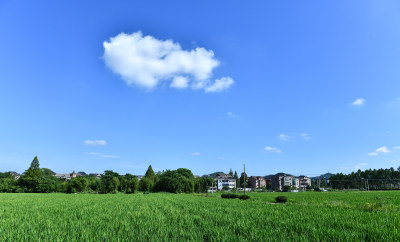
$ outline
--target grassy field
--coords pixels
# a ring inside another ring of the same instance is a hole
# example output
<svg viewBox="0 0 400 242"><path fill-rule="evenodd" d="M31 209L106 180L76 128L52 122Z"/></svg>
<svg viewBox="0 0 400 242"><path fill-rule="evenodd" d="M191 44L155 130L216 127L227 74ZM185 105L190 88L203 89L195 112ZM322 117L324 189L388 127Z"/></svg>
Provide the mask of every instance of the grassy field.
<svg viewBox="0 0 400 242"><path fill-rule="evenodd" d="M120 194L101 195L81 194L0 194L0 241L26 241L31 240L54 241L114 241L205 240L229 241L244 240L256 241L277 240L351 240L400 241L400 192L396 191L382 192L329 192L319 193L315 192L299 193L250 193L251 199L243 201L238 199L222 199L217 195L213 197L185 194L136 194L132 195ZM286 195L289 199L287 204L271 204L277 195Z"/></svg>

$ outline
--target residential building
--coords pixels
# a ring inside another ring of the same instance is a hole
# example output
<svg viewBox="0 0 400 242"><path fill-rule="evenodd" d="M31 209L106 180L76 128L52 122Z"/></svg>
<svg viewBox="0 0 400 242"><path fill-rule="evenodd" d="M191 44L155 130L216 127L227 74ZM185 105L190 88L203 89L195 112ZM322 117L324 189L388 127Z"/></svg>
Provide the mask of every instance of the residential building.
<svg viewBox="0 0 400 242"><path fill-rule="evenodd" d="M93 176L96 178L100 179L102 175L103 174L97 173L91 173L88 175Z"/></svg>
<svg viewBox="0 0 400 242"><path fill-rule="evenodd" d="M69 173L55 173L54 176L60 179L70 180L71 178L71 174Z"/></svg>
<svg viewBox="0 0 400 242"><path fill-rule="evenodd" d="M81 171L80 170L77 174L77 176L87 176L87 174L85 172Z"/></svg>
<svg viewBox="0 0 400 242"><path fill-rule="evenodd" d="M15 180L18 180L19 179L21 175L18 173L14 171L10 171L9 173L11 173L9 174L13 176Z"/></svg>
<svg viewBox="0 0 400 242"><path fill-rule="evenodd" d="M292 175L283 173L277 173L276 175L272 175L268 177L271 179L271 187L273 190L278 189L276 190L282 191L284 186L288 186L297 190L298 189L300 188L300 179Z"/></svg>
<svg viewBox="0 0 400 242"><path fill-rule="evenodd" d="M307 187L311 186L311 178L310 178L306 176L302 175L298 177L299 179L299 189L302 191L306 191Z"/></svg>
<svg viewBox="0 0 400 242"><path fill-rule="evenodd" d="M252 176L248 178L248 183L250 188L255 189L259 189L263 187L266 187L270 182L270 180L260 176Z"/></svg>
<svg viewBox="0 0 400 242"><path fill-rule="evenodd" d="M228 174L222 173L218 173L215 178L216 183L217 187L218 190L222 190L224 186L225 187L229 187L229 189L233 189L236 188L236 179L230 175Z"/></svg>

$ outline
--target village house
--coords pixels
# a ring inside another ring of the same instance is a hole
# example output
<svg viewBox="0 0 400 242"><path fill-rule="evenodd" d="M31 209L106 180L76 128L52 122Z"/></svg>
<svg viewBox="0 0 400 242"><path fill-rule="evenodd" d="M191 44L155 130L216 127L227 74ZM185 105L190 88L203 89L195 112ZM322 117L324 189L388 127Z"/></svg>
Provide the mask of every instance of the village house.
<svg viewBox="0 0 400 242"><path fill-rule="evenodd" d="M269 185L271 181L270 180L265 178L261 176L252 176L248 178L248 183L250 188L255 189L260 189L267 186L268 183Z"/></svg>
<svg viewBox="0 0 400 242"><path fill-rule="evenodd" d="M271 180L271 187L273 190L277 190L282 191L284 186L288 186L297 190L299 187L299 179L292 175L283 173L277 173L277 174L269 176L268 178Z"/></svg>
<svg viewBox="0 0 400 242"><path fill-rule="evenodd" d="M228 174L222 173L218 173L215 177L215 179L217 187L218 190L222 190L224 187L228 187L230 190L236 188L236 179L230 175Z"/></svg>
<svg viewBox="0 0 400 242"><path fill-rule="evenodd" d="M299 190L304 191L306 191L307 187L310 187L311 185L311 179L309 177L302 175L298 177L299 179Z"/></svg>

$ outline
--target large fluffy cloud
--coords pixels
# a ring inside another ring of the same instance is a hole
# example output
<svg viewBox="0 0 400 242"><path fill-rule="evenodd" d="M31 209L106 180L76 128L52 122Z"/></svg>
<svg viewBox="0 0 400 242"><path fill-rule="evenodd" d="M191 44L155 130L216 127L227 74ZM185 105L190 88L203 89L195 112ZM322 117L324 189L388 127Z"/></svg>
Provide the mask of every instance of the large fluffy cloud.
<svg viewBox="0 0 400 242"><path fill-rule="evenodd" d="M214 56L214 51L199 47L192 50L183 50L179 44L170 40L160 40L150 36L144 36L140 31L132 34L121 33L107 41L103 41L104 51L103 58L107 66L114 72L120 75L125 82L129 85L133 84L150 89L156 87L160 82L165 81L170 82L170 87L183 89L190 86L194 89L203 89L207 92L220 92L230 87L234 82L232 78L228 77L224 77L211 81L213 71L220 63Z"/></svg>

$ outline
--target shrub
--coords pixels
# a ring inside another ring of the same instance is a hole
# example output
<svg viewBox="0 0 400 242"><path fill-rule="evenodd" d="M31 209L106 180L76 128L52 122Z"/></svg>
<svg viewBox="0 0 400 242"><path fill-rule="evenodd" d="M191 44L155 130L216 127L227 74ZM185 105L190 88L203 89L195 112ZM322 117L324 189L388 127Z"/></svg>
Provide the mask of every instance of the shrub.
<svg viewBox="0 0 400 242"><path fill-rule="evenodd" d="M317 187L313 189L315 190L313 191L320 192L321 190L321 189Z"/></svg>
<svg viewBox="0 0 400 242"><path fill-rule="evenodd" d="M246 195L242 195L238 197L240 198L238 199L245 200L250 199L250 196Z"/></svg>
<svg viewBox="0 0 400 242"><path fill-rule="evenodd" d="M360 209L366 212L373 212L378 211L382 209L383 209L383 203L366 203L362 205L359 205Z"/></svg>
<svg viewBox="0 0 400 242"><path fill-rule="evenodd" d="M275 198L276 203L286 203L287 201L287 197L283 196L279 196Z"/></svg>
<svg viewBox="0 0 400 242"><path fill-rule="evenodd" d="M222 193L221 198L226 198L235 199L239 197L237 194L231 194L227 193L229 194L223 194Z"/></svg>

